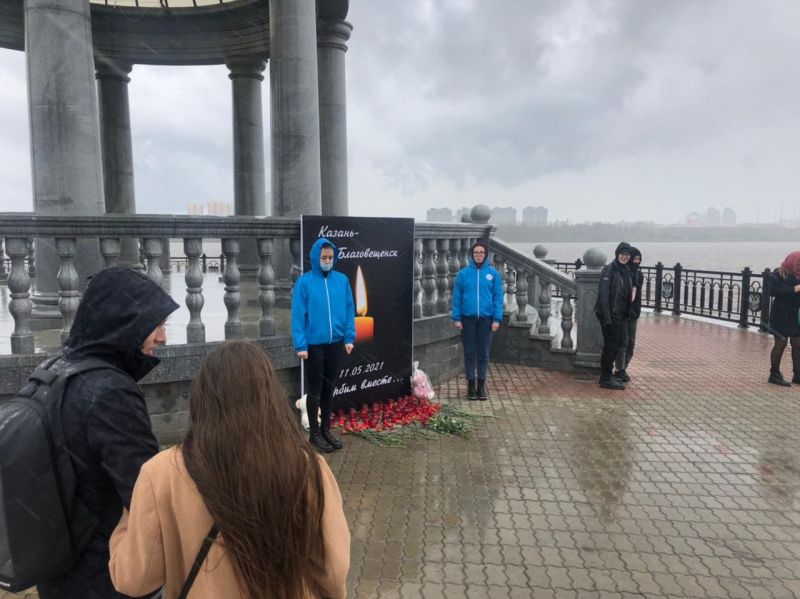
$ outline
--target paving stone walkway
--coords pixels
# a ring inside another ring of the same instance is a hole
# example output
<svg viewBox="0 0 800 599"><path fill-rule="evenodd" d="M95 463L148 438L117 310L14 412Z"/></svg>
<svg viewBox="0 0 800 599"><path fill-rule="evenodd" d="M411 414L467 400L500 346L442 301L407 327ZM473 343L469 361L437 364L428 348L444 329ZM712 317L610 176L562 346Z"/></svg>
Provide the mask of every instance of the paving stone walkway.
<svg viewBox="0 0 800 599"><path fill-rule="evenodd" d="M491 416L469 440L446 438L416 441L407 448L378 448L358 439L346 439L345 449L329 458L342 490L353 539L349 592L352 598L591 597L800 597L800 385L786 389L766 384L770 337L697 321L649 315L640 322L638 353L629 371L633 380L624 392L600 390L593 375L502 365L491 366L488 402L464 402L465 380L459 377L438 387L439 397Z"/></svg>

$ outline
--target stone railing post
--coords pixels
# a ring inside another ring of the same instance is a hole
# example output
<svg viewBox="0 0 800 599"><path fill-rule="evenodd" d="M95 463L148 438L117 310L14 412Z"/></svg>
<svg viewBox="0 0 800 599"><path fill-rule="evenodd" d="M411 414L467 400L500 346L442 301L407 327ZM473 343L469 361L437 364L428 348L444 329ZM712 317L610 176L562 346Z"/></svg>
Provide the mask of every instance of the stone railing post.
<svg viewBox="0 0 800 599"><path fill-rule="evenodd" d="M449 242L449 286L448 291L450 300L452 303L452 292L455 281L460 269L459 257L460 241L457 239L451 239Z"/></svg>
<svg viewBox="0 0 800 599"><path fill-rule="evenodd" d="M77 238L55 238L55 244L56 252L60 260L60 266L57 273L57 282L59 289L59 300L58 305L63 321L63 325L60 335L61 344L66 343L80 302L80 283L78 274L73 262L77 247Z"/></svg>
<svg viewBox="0 0 800 599"><path fill-rule="evenodd" d="M461 269L466 268L469 264L469 250L471 246L469 238L465 238L460 240L459 265Z"/></svg>
<svg viewBox="0 0 800 599"><path fill-rule="evenodd" d="M517 312L514 318L515 322L527 323L528 321L527 309L528 301L528 275L522 268L517 268L516 285L515 291L517 307Z"/></svg>
<svg viewBox="0 0 800 599"><path fill-rule="evenodd" d="M573 317L572 299L568 294L562 291L561 320L562 335L561 346L562 349L572 349L574 345L571 333L573 326L572 315Z"/></svg>
<svg viewBox="0 0 800 599"><path fill-rule="evenodd" d="M122 244L120 238L100 238L100 250L103 257L106 268L118 266L120 256L122 252Z"/></svg>
<svg viewBox="0 0 800 599"><path fill-rule="evenodd" d="M599 368L601 351L603 346L603 340L601 324L594 313L594 306L597 299L598 290L602 269L606 260L605 254L597 248L591 248L584 254L583 259L585 267L575 273L575 277L578 289L576 304L578 312L576 319L580 328L577 340L577 350L574 365L592 368Z"/></svg>
<svg viewBox="0 0 800 599"><path fill-rule="evenodd" d="M540 286L537 310L539 318L538 335L550 335L549 319L551 312L551 301L550 283L540 276Z"/></svg>
<svg viewBox="0 0 800 599"><path fill-rule="evenodd" d="M223 278L225 286L224 302L228 312L225 328L225 339L241 337L242 327L239 314L241 299L239 286L241 277L238 266L238 257L240 249L239 238L223 238L222 243L222 250L225 257L225 268Z"/></svg>
<svg viewBox="0 0 800 599"><path fill-rule="evenodd" d="M14 331L11 335L11 348L12 354L34 353L34 340L30 325L33 304L30 298L30 278L25 266L25 260L28 255L28 238L10 238L6 237L6 252L11 260L11 269L7 282L11 298L9 310L14 320Z"/></svg>
<svg viewBox="0 0 800 599"><path fill-rule="evenodd" d="M184 253L187 257L187 266L185 272L186 295L185 301L190 314L190 320L186 327L188 343L200 343L205 342L205 327L202 321L201 314L204 304L204 299L202 287L204 279L200 264L200 256L206 257L202 252L202 238L185 238L183 241Z"/></svg>
<svg viewBox="0 0 800 599"><path fill-rule="evenodd" d="M259 335L263 337L274 336L276 329L275 321L272 312L276 299L274 288L275 284L275 274L272 262L272 258L274 251L274 240L270 238L259 238L256 244L258 254L260 258L260 267L258 271L259 294L258 299L261 310L261 317L259 321Z"/></svg>
<svg viewBox="0 0 800 599"><path fill-rule="evenodd" d="M518 273L518 269L507 264L506 281L506 296L504 299L504 303L507 307L509 313L513 313L516 307L515 297Z"/></svg>
<svg viewBox="0 0 800 599"><path fill-rule="evenodd" d="M422 268L421 264L422 256L422 239L414 239L414 256L413 277L414 275L413 290L414 294L413 299L413 318L417 319L421 318L423 314L422 303Z"/></svg>
<svg viewBox="0 0 800 599"><path fill-rule="evenodd" d="M761 275L762 279L761 300L760 307L759 330L761 332L767 332L766 324L768 324L770 317L770 307L771 309L770 293L771 277L769 276L771 272L770 268L766 268Z"/></svg>
<svg viewBox="0 0 800 599"><path fill-rule="evenodd" d="M436 251L436 239L425 239L423 242L423 281L422 283L424 296L423 299L423 316L432 316L436 314L437 307L436 296L437 289L436 272L436 265L434 260L434 256Z"/></svg>
<svg viewBox="0 0 800 599"><path fill-rule="evenodd" d="M436 241L437 249L437 290L438 292L436 306L436 310L438 314L443 314L448 313L450 309L449 286L449 270L447 257L448 247L448 239L439 239Z"/></svg>
<svg viewBox="0 0 800 599"><path fill-rule="evenodd" d="M290 253L292 257L292 263L290 267L290 277L292 286L296 280L303 274L303 259L300 255L301 251L299 238L290 239L289 245Z"/></svg>
<svg viewBox="0 0 800 599"><path fill-rule="evenodd" d="M4 256L3 239L4 238L0 237L0 281L6 280L7 274L5 267Z"/></svg>
<svg viewBox="0 0 800 599"><path fill-rule="evenodd" d="M163 274L160 265L160 260L163 250L163 244L161 238L145 238L143 241L143 250L147 264L146 273L148 277L161 287L163 284Z"/></svg>
<svg viewBox="0 0 800 599"><path fill-rule="evenodd" d="M34 240L29 238L28 242L28 274L30 278L36 278L35 248Z"/></svg>
<svg viewBox="0 0 800 599"><path fill-rule="evenodd" d="M494 259L494 267L497 271L503 284L503 315L509 314L510 310L507 304L506 296L507 292L506 271L506 266L503 257L495 252Z"/></svg>

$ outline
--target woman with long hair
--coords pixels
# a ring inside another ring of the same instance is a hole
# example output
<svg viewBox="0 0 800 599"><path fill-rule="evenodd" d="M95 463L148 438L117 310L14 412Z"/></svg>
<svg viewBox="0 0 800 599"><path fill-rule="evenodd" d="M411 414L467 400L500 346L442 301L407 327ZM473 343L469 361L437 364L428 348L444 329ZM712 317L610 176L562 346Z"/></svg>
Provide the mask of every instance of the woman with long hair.
<svg viewBox="0 0 800 599"><path fill-rule="evenodd" d="M800 384L800 324L799 320L800 304L800 250L791 253L785 258L780 267L771 274L769 281L769 293L774 299L771 308L769 326L774 337L774 344L771 354L771 367L768 382L774 384L782 386L789 386L793 383ZM785 380L781 374L780 367L782 356L790 339L793 370L793 377L791 383Z"/></svg>
<svg viewBox="0 0 800 599"><path fill-rule="evenodd" d="M350 538L338 486L330 469L305 438L268 358L258 346L245 341L223 343L207 356L192 384L189 398L190 426L182 446L165 450L143 465L134 489L129 513L125 511L110 540L110 570L115 589L129 596L143 596L163 586L165 599L178 598L195 562L202 563L191 588L192 599L262 599L345 598L345 581L349 567ZM206 538L214 539L205 558L200 551Z"/></svg>

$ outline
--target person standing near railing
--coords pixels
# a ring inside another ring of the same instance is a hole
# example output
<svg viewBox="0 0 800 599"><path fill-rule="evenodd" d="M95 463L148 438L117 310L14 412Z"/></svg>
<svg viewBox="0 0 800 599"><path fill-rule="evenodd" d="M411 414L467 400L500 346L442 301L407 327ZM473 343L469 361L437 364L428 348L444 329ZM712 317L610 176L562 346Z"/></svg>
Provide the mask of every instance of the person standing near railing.
<svg viewBox="0 0 800 599"><path fill-rule="evenodd" d="M789 386L800 383L800 250L791 253L785 258L780 267L770 274L769 287L770 295L775 298L771 307L769 327L774 337L774 344L771 354L771 367L768 382L781 386ZM784 379L780 371L780 365L783 354L790 339L791 345L793 377L790 383Z"/></svg>
<svg viewBox="0 0 800 599"><path fill-rule="evenodd" d="M613 376L624 383L630 382L630 377L627 372L627 368L631 362L634 352L638 320L641 313L642 299L643 275L639 267L642 260L642 253L635 247L631 247L630 256L627 266L631 272L632 282L632 299L629 317L622 325L620 347L615 360L616 370Z"/></svg>
<svg viewBox="0 0 800 599"><path fill-rule="evenodd" d="M477 242L471 247L469 265L459 272L453 287L452 306L451 316L456 328L460 330L464 354L469 400L488 400L488 393L485 386L488 368L489 353L492 333L499 329L503 313L503 284L500 273L488 264L488 247L482 242ZM476 366L477 368L477 387L476 384Z"/></svg>
<svg viewBox="0 0 800 599"><path fill-rule="evenodd" d="M598 294L594 309L596 315L602 325L603 345L601 356L601 373L598 385L604 388L616 390L626 389L624 383L613 376L614 362L621 345L622 330L627 324L630 312L633 289L631 271L627 267L631 254L632 246L622 241L615 250L615 260L603 267L599 284Z"/></svg>

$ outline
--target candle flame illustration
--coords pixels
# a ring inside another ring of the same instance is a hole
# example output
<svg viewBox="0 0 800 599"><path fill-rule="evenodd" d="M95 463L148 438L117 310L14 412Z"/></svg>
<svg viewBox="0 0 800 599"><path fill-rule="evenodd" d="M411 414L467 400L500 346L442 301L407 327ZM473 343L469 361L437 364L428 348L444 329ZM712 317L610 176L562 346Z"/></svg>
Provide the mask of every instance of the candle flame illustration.
<svg viewBox="0 0 800 599"><path fill-rule="evenodd" d="M367 313L368 304L366 287L363 275L360 266L357 268L356 283L356 311L359 316L365 316Z"/></svg>

